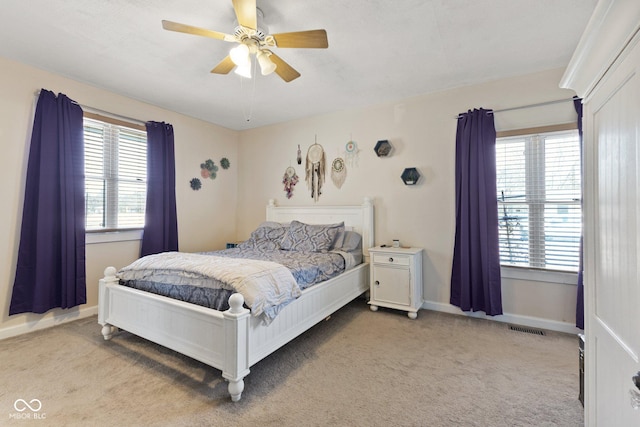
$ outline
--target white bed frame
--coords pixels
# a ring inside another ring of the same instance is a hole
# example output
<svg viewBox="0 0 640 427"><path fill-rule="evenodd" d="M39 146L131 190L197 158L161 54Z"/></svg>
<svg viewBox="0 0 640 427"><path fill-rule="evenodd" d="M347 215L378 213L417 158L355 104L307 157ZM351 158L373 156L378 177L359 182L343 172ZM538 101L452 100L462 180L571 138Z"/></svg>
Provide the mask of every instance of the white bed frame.
<svg viewBox="0 0 640 427"><path fill-rule="evenodd" d="M104 278L99 281L99 307L98 320L105 340L109 340L119 328L193 358L222 371L222 376L229 382L228 389L232 401L240 400L244 387L244 377L250 373L249 368L259 361L330 315L369 289L369 259L368 248L374 246L373 202L366 197L361 206L337 206L277 207L272 199L268 203L266 217L268 221L288 222L295 219L307 223L325 224L344 221L345 225L362 234L363 240L364 263L332 279L304 290L301 296L282 310L270 325L266 326L243 307L244 299L240 293L234 293L229 300L230 309L223 312L120 285L114 266L106 268Z"/></svg>

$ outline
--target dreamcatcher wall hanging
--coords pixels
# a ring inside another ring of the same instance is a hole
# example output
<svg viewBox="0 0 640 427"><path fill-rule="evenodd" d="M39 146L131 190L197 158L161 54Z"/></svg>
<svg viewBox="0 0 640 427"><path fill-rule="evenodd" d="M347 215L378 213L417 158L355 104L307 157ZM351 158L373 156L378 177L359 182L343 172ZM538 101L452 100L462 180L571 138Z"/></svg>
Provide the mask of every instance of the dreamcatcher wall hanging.
<svg viewBox="0 0 640 427"><path fill-rule="evenodd" d="M286 194L287 199L289 199L293 196L293 192L295 185L299 182L299 178L294 168L290 166L285 171L282 182L284 186L284 190Z"/></svg>
<svg viewBox="0 0 640 427"><path fill-rule="evenodd" d="M332 164L331 173L331 178L335 186L339 189L341 188L345 181L347 172L345 163L344 158L338 157L333 160Z"/></svg>
<svg viewBox="0 0 640 427"><path fill-rule="evenodd" d="M351 140L345 144L345 159L347 164L351 167L358 166L358 159L359 149L356 142Z"/></svg>
<svg viewBox="0 0 640 427"><path fill-rule="evenodd" d="M324 150L321 145L315 143L309 147L306 159L306 174L305 178L309 189L311 192L311 197L317 202L321 194L322 186L325 180L325 173L326 163Z"/></svg>

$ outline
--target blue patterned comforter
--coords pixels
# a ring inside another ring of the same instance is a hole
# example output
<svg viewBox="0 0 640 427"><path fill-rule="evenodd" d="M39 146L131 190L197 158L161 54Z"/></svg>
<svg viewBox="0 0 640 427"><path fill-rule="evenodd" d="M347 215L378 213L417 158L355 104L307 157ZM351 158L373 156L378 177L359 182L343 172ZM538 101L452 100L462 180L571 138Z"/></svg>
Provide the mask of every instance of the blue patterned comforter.
<svg viewBox="0 0 640 427"><path fill-rule="evenodd" d="M305 252L278 250L268 250L253 248L241 248L237 247L220 251L202 253L222 257L228 257L272 261L283 265L290 270L300 288L304 289L338 275L345 270L345 258L338 252ZM235 291L225 283L217 282L205 287L183 284L179 285L138 280L120 281L123 285L222 311L229 309L228 299Z"/></svg>

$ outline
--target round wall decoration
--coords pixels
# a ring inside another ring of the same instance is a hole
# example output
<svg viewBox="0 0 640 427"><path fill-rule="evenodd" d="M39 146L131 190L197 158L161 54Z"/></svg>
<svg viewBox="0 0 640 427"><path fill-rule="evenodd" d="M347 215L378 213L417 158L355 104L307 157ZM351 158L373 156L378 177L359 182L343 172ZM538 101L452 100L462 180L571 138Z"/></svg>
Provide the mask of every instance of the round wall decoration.
<svg viewBox="0 0 640 427"><path fill-rule="evenodd" d="M201 181L197 178L193 178L190 182L190 186L192 190L196 191L200 189L202 185Z"/></svg>
<svg viewBox="0 0 640 427"><path fill-rule="evenodd" d="M201 169L201 174L202 178L204 178L215 179L218 170L218 166L216 166L214 162L210 159L209 159L200 165Z"/></svg>
<svg viewBox="0 0 640 427"><path fill-rule="evenodd" d="M356 142L351 140L351 141L347 142L345 146L345 157L347 162L349 166L357 166L359 149Z"/></svg>
<svg viewBox="0 0 640 427"><path fill-rule="evenodd" d="M346 178L346 167L344 159L338 157L333 160L332 165L331 177L334 184L339 190L343 184Z"/></svg>

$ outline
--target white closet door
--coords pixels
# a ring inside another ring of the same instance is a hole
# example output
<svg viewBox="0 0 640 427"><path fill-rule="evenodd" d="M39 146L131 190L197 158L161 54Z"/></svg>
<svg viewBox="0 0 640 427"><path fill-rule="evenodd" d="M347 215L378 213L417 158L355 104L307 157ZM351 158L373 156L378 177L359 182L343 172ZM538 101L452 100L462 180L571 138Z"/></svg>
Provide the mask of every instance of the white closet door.
<svg viewBox="0 0 640 427"><path fill-rule="evenodd" d="M636 35L635 39L601 81L586 102L584 119L585 129L585 305L587 352L585 356L586 383L586 424L601 426L640 426L640 409L632 408L632 394L639 391L631 379L640 369L640 104L640 36Z"/></svg>

